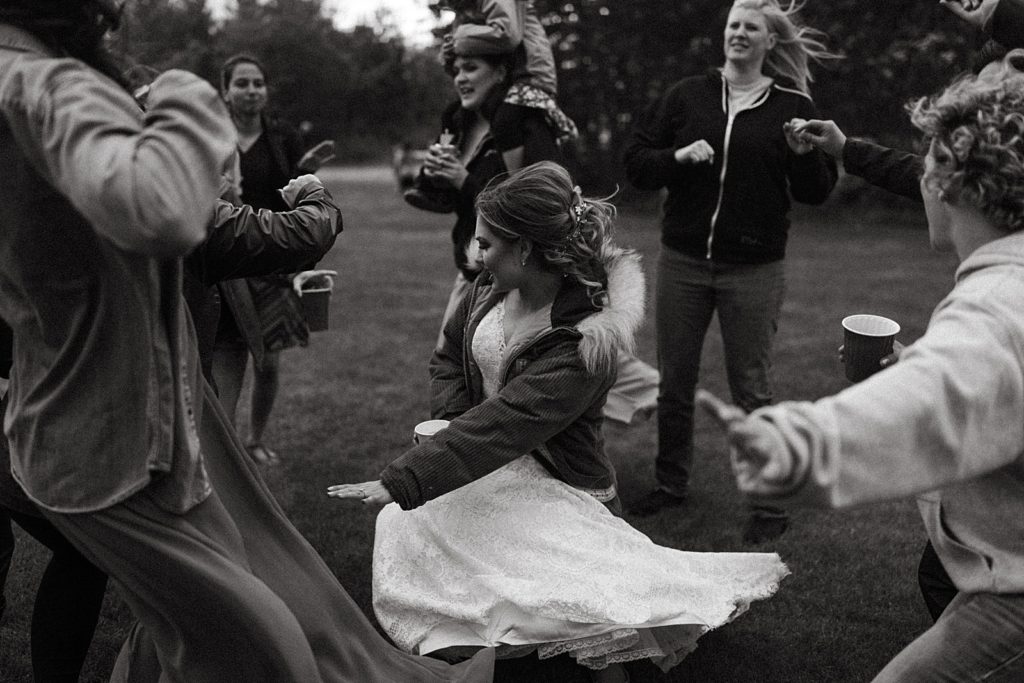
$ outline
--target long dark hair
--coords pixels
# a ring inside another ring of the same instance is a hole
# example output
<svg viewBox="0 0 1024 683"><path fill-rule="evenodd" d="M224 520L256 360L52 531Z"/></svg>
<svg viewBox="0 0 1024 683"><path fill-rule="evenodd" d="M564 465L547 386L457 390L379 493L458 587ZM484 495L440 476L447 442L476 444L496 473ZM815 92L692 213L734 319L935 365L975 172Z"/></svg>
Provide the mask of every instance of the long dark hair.
<svg viewBox="0 0 1024 683"><path fill-rule="evenodd" d="M45 2L38 0L5 0L0 6L0 22L20 28L31 33L51 49L79 60L109 77L127 90L129 86L121 63L109 50L104 39L108 31L116 29L120 21L120 6L112 0L49 0Z"/></svg>

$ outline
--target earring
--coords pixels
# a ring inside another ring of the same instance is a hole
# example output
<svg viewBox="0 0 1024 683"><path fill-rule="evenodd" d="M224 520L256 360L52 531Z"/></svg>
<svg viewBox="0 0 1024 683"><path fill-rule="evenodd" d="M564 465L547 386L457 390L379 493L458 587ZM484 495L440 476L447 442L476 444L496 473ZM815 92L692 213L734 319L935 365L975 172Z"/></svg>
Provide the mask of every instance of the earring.
<svg viewBox="0 0 1024 683"><path fill-rule="evenodd" d="M528 259L528 255L524 254L522 257L520 262L522 267L525 267Z"/></svg>

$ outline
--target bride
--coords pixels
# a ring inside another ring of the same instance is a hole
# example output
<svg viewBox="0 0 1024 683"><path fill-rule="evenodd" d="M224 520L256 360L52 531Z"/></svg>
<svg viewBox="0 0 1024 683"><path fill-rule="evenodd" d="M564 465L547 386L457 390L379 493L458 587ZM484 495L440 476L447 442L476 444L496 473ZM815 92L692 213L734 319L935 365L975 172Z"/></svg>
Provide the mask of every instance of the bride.
<svg viewBox="0 0 1024 683"><path fill-rule="evenodd" d="M644 282L638 256L613 244L611 237L614 208L604 201L584 199L563 168L548 161L527 167L478 195L476 238L485 270L444 330L445 342L431 360L431 416L450 420L449 426L388 465L377 481L329 486L328 495L385 506L377 518L373 565L373 604L380 624L400 647L421 654L433 652L450 658L484 647L496 647L500 658L536 650L541 658L569 652L582 665L599 670L619 662L649 657L665 671L694 649L698 636L739 616L752 601L771 596L788 570L775 553L691 553L658 546L620 518L615 473L602 445L602 405L615 377L615 355L629 349L643 316Z"/></svg>

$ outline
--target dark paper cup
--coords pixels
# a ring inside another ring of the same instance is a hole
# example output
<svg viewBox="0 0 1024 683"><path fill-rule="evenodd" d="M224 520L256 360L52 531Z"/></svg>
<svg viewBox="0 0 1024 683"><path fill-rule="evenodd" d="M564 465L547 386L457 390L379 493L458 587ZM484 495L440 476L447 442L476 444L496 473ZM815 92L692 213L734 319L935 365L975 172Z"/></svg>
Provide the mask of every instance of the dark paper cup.
<svg viewBox="0 0 1024 683"><path fill-rule="evenodd" d="M880 360L892 352L895 335L899 332L900 327L895 321L881 316L866 314L850 315L842 320L844 332L844 355L846 377L852 382L858 382L870 376L881 369Z"/></svg>
<svg viewBox="0 0 1024 683"><path fill-rule="evenodd" d="M326 331L329 327L329 306L332 289L327 288L323 289L302 289L300 299L303 316L308 327L311 332Z"/></svg>
<svg viewBox="0 0 1024 683"><path fill-rule="evenodd" d="M329 317L330 299L337 272L332 270L307 270L295 274L292 279L292 288L298 296L302 315L310 332L317 332L329 329Z"/></svg>

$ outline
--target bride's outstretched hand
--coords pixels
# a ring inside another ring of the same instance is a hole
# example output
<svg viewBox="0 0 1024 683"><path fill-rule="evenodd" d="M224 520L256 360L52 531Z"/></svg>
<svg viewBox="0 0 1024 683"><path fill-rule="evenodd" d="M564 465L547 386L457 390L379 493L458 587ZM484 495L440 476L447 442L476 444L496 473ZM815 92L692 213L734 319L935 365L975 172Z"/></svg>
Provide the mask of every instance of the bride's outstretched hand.
<svg viewBox="0 0 1024 683"><path fill-rule="evenodd" d="M739 489L746 493L758 493L763 491L763 482L780 482L789 476L792 465L787 453L779 450L777 441L767 424L757 419L749 419L742 409L726 403L706 390L698 389L696 396L697 405L709 413L724 432L731 448L732 467Z"/></svg>
<svg viewBox="0 0 1024 683"><path fill-rule="evenodd" d="M367 505L382 506L395 501L380 480L355 484L337 484L328 487L327 492L328 496L337 498L358 500Z"/></svg>

